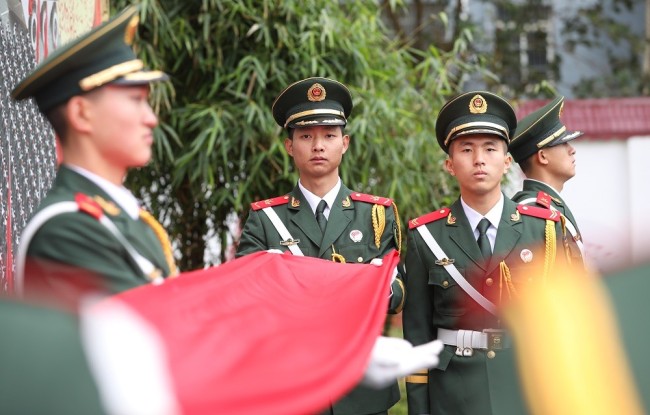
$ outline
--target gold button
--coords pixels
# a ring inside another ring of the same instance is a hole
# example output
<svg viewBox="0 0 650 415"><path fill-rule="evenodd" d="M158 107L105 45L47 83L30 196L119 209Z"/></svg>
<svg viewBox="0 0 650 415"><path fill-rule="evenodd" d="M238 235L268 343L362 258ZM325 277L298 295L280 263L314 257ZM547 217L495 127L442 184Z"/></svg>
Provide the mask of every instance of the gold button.
<svg viewBox="0 0 650 415"><path fill-rule="evenodd" d="M444 282L443 280L442 286L445 287L445 288L449 286L449 283L446 279Z"/></svg>
<svg viewBox="0 0 650 415"><path fill-rule="evenodd" d="M493 284L493 279L491 278L487 278L485 282L486 285L488 286L492 286Z"/></svg>
<svg viewBox="0 0 650 415"><path fill-rule="evenodd" d="M362 263L363 262L363 258L362 257L358 257L357 260L357 262Z"/></svg>
<svg viewBox="0 0 650 415"><path fill-rule="evenodd" d="M491 359L495 358L496 354L495 351L491 350L490 349L487 353L487 358Z"/></svg>

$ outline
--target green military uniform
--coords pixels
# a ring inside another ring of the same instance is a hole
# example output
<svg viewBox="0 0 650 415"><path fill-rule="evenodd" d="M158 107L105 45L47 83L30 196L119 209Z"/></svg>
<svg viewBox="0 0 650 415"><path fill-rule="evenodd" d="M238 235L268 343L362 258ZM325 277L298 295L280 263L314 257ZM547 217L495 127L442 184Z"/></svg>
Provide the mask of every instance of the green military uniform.
<svg viewBox="0 0 650 415"><path fill-rule="evenodd" d="M406 380L409 414L494 414L513 413L513 408L523 409L511 355L510 338L497 314L497 305L516 295L518 288L528 283L528 270L553 258L557 242L556 227L559 216L547 209L519 205L502 196L503 208L497 229L493 253L485 261L460 198L449 208L443 208L410 221L409 225L406 260L406 300L403 315L404 337L416 346L440 338L445 344L438 367L409 376ZM439 143L446 152L454 134L491 134L507 140L516 123L513 110L504 99L486 92L472 92L457 97L446 104L440 112L436 128ZM496 398L507 395L505 400Z"/></svg>
<svg viewBox="0 0 650 415"><path fill-rule="evenodd" d="M6 300L0 300L0 331L2 338L0 345L0 414L21 415L46 414L53 415L89 415L105 413L100 402L99 394L83 351L75 316L58 311Z"/></svg>
<svg viewBox="0 0 650 415"><path fill-rule="evenodd" d="M117 200L112 199L96 182L64 166L59 169L55 183L37 211L42 224L32 219L23 233L21 255L18 262L19 267L27 262L27 272L34 273L27 277L27 285L35 277L52 289L58 284L44 281L48 278L66 278L87 270L88 276L100 277L97 284L111 292L118 292L176 272L166 233L150 215L140 212L140 218L133 218L126 214ZM72 98L107 85L147 85L154 81L168 79L164 73L157 71L144 71L142 61L136 58L131 46L138 24L137 8L130 7L107 22L52 53L34 71L18 84L12 92L13 98L18 100L33 97L41 111L49 118L54 110ZM79 206L74 212L58 202L76 202ZM22 275L18 275L18 291L22 289ZM102 215L104 220L109 226L99 223ZM46 209L53 214L40 214ZM115 187L118 192L129 192Z"/></svg>
<svg viewBox="0 0 650 415"><path fill-rule="evenodd" d="M298 246L303 255L349 263L368 263L375 258L381 258L391 251L400 249L400 230L396 207L391 199L358 193L341 184L330 212L324 232L320 228L313 211L298 185L286 195L253 203L238 245L237 256L270 249L290 250L292 245ZM319 125L339 125L344 126L352 108L351 96L346 87L335 81L324 78L310 78L293 84L282 92L273 105L273 113L277 123L286 128ZM326 413L337 415L355 415L384 413L400 399L399 387L395 383L390 387L379 390L358 386L340 400L334 403ZM399 276L391 285L392 293L389 312L401 312L404 295L403 284ZM272 209L288 232L291 237L282 236L267 214L265 208Z"/></svg>
<svg viewBox="0 0 650 415"><path fill-rule="evenodd" d="M120 292L146 283L151 280L151 275L144 275L142 270L127 251L125 245L94 217L83 211L55 215L37 230L29 246L27 257L29 268L25 286L30 287L30 278L45 278L50 272L63 277L61 266L51 266L58 264L68 265L73 272L77 269L88 271L90 277L95 276L100 277L105 288L111 292ZM59 169L54 185L39 207L38 212L58 202L73 201L79 193L90 197L89 204L101 200L97 205L116 227L120 233L137 251L157 268L163 276L168 276L170 272L161 243L151 227L142 220L132 218L106 193L96 184L87 178L63 165Z"/></svg>
<svg viewBox="0 0 650 415"><path fill-rule="evenodd" d="M581 131L568 131L560 119L565 97L560 96L549 102L549 103L520 120L509 147L510 152L517 164L536 154L538 150L566 143L582 135ZM583 249L581 236L575 218L567 205L558 192L552 186L538 180L526 179L523 184L523 189L515 194L512 198L514 202L537 205L559 211L563 216L563 227L560 228L564 236L565 250L573 262L583 263Z"/></svg>

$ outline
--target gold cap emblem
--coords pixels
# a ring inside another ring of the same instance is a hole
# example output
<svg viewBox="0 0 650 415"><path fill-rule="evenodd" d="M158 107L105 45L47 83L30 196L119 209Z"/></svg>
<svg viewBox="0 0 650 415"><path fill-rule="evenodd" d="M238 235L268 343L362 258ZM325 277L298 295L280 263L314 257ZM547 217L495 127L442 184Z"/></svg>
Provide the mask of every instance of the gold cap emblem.
<svg viewBox="0 0 650 415"><path fill-rule="evenodd" d="M127 45L132 45L137 31L137 29L139 22L139 17L138 15L134 15L130 20L126 27L125 32L124 40Z"/></svg>
<svg viewBox="0 0 650 415"><path fill-rule="evenodd" d="M469 109L470 113L475 114L482 114L486 112L487 110L487 103L485 100L481 95L477 94L470 100Z"/></svg>
<svg viewBox="0 0 650 415"><path fill-rule="evenodd" d="M322 85L318 83L316 83L311 86L307 92L307 96L308 100L314 102L318 102L324 100L326 96L326 91Z"/></svg>

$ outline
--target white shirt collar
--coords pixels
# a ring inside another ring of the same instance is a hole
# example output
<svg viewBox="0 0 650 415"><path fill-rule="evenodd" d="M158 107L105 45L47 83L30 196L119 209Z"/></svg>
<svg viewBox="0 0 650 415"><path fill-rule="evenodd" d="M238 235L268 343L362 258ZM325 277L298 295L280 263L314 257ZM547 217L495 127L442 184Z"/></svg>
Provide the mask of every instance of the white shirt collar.
<svg viewBox="0 0 650 415"><path fill-rule="evenodd" d="M527 180L535 182L540 183L548 187L554 191L555 193L559 195L560 193L559 191L549 184L545 182L539 180L528 178L524 179Z"/></svg>
<svg viewBox="0 0 650 415"><path fill-rule="evenodd" d="M139 219L140 204L133 194L126 187L116 185L105 179L81 167L67 164L65 166L83 176L99 187L133 219Z"/></svg>
<svg viewBox="0 0 650 415"><path fill-rule="evenodd" d="M341 186L341 182L340 177L335 186L331 190L326 193L322 199L326 201L327 206L324 212L325 217L329 219L329 214L332 207L340 190ZM318 203L321 201L321 198L305 188L299 180L298 183L299 188L310 206L311 210L315 214Z"/></svg>

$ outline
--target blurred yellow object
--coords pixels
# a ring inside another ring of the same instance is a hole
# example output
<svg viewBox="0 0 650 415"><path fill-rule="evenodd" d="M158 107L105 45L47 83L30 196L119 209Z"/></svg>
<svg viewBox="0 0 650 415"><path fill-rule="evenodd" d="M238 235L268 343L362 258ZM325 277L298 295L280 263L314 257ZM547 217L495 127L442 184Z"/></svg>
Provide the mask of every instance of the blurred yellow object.
<svg viewBox="0 0 650 415"><path fill-rule="evenodd" d="M580 269L565 268L553 271L546 282L534 283L522 291L504 310L504 315L510 327L516 346L517 359L522 385L531 413L536 415L617 414L635 415L643 413L638 393L627 361L611 303L599 279Z"/></svg>

